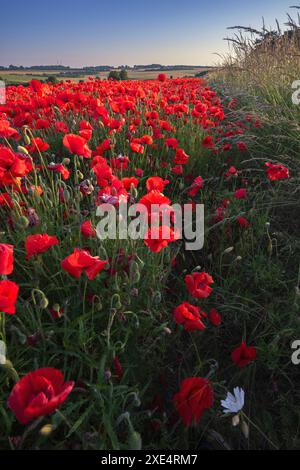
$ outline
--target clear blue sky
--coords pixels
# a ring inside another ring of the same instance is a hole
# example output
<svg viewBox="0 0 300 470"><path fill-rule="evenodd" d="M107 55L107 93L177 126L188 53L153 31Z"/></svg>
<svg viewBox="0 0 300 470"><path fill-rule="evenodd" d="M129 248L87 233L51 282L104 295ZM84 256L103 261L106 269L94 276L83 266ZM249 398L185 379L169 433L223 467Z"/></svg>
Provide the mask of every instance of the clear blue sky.
<svg viewBox="0 0 300 470"><path fill-rule="evenodd" d="M149 63L210 65L216 62L215 52L223 53L228 46L222 40L228 33L225 27L239 24L257 27L261 25L263 15L267 25L273 26L277 17L282 24L286 19L285 12L289 11L293 14L293 10L289 10L290 5L300 4L297 0L148 0L6 0L1 3L0 50L0 65L16 65L59 64L75 66L108 64L112 65Z"/></svg>

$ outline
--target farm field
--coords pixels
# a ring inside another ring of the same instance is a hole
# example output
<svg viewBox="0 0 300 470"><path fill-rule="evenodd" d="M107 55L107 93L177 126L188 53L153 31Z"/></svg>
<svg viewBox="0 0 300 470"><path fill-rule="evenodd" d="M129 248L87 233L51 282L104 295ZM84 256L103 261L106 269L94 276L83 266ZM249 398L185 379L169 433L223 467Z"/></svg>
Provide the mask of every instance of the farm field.
<svg viewBox="0 0 300 470"><path fill-rule="evenodd" d="M37 70L25 71L9 71L5 70L0 72L0 77L9 84L13 83L14 84L20 83L21 84L29 83L32 79L43 80L47 80L48 77L52 76L56 76L58 80L71 80L75 82L82 80L87 79L90 74L81 74L74 76L72 74L60 76L61 71L57 70L41 71ZM202 67L195 67L195 68L180 70L176 69L167 71L167 75L174 78L191 77L200 72L204 72L209 69ZM154 79L158 76L158 71L140 70L128 70L128 78L132 80L149 80ZM95 75L102 79L107 79L109 72L100 72Z"/></svg>

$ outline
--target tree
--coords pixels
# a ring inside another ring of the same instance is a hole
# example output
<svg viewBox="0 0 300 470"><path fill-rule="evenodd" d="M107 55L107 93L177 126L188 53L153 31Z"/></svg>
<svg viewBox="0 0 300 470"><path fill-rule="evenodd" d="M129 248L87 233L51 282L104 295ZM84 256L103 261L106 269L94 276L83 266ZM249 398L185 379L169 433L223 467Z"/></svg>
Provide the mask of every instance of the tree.
<svg viewBox="0 0 300 470"><path fill-rule="evenodd" d="M118 71L114 70L110 71L110 72L108 76L108 79L119 81L120 79L120 75Z"/></svg>
<svg viewBox="0 0 300 470"><path fill-rule="evenodd" d="M126 69L122 69L119 74L120 81L121 80L128 80L128 73Z"/></svg>
<svg viewBox="0 0 300 470"><path fill-rule="evenodd" d="M51 75L47 78L47 82L49 82L53 84L56 84L57 82L57 77L55 75Z"/></svg>

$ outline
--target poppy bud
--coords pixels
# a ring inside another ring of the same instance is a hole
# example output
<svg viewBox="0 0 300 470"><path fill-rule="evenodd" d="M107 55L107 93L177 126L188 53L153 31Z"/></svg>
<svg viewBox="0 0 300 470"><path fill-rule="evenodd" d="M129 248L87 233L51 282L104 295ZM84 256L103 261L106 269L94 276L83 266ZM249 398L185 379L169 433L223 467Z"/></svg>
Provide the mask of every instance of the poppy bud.
<svg viewBox="0 0 300 470"><path fill-rule="evenodd" d="M169 335L173 334L172 333L171 329L167 327L164 327L163 330L163 332Z"/></svg>
<svg viewBox="0 0 300 470"><path fill-rule="evenodd" d="M18 216L14 221L16 228L22 229L26 229L29 225L29 221L28 221L27 217L23 216Z"/></svg>
<svg viewBox="0 0 300 470"><path fill-rule="evenodd" d="M64 158L62 162L63 167L64 166L68 166L70 163L70 159L68 158Z"/></svg>
<svg viewBox="0 0 300 470"><path fill-rule="evenodd" d="M84 176L78 169L76 173L78 178L78 179L83 180L84 178Z"/></svg>
<svg viewBox="0 0 300 470"><path fill-rule="evenodd" d="M129 435L129 439L128 443L130 451L131 450L141 450L142 448L142 441L141 436L138 432L134 430L132 426L131 427Z"/></svg>
<svg viewBox="0 0 300 470"><path fill-rule="evenodd" d="M39 432L40 432L41 435L45 437L49 436L55 429L55 426L51 424L47 424L45 425L41 428Z"/></svg>
<svg viewBox="0 0 300 470"><path fill-rule="evenodd" d="M105 380L108 381L111 379L112 375L111 371L110 370L106 370L104 374Z"/></svg>
<svg viewBox="0 0 300 470"><path fill-rule="evenodd" d="M18 374L14 368L12 362L8 360L6 360L5 364L2 365L3 369L5 369L12 379L13 380L16 382L20 381L19 380L19 378Z"/></svg>
<svg viewBox="0 0 300 470"><path fill-rule="evenodd" d="M32 298L35 305L39 305L37 306L42 309L46 309L48 307L49 303L48 299L42 291L38 289L33 289L31 293ZM36 297L36 293L38 297L38 301L37 303Z"/></svg>
<svg viewBox="0 0 300 470"><path fill-rule="evenodd" d="M115 307L118 311L119 310L123 307L122 306L119 294L114 294L112 298L111 305Z"/></svg>
<svg viewBox="0 0 300 470"><path fill-rule="evenodd" d="M156 291L153 295L152 300L153 304L156 305L160 304L162 299L162 296L160 291Z"/></svg>
<svg viewBox="0 0 300 470"><path fill-rule="evenodd" d="M132 284L137 284L140 280L140 275L139 266L137 262L133 260L130 264L130 280Z"/></svg>
<svg viewBox="0 0 300 470"><path fill-rule="evenodd" d="M230 254L234 249L234 247L230 247L226 249L223 251L223 254Z"/></svg>
<svg viewBox="0 0 300 470"><path fill-rule="evenodd" d="M22 146L18 146L17 148L18 152L28 155L29 155L29 154L28 150L24 147Z"/></svg>
<svg viewBox="0 0 300 470"><path fill-rule="evenodd" d="M24 140L26 145L30 145L31 144L31 140L27 133L26 134L26 130L25 129Z"/></svg>

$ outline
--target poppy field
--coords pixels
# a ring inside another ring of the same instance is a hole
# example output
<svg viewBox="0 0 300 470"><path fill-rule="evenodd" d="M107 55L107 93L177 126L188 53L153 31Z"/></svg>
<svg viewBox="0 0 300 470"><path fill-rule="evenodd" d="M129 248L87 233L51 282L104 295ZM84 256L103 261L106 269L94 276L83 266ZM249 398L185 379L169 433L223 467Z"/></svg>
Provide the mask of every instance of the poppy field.
<svg viewBox="0 0 300 470"><path fill-rule="evenodd" d="M193 78L170 79L162 73L154 80L117 82L92 78L78 84L67 80L53 85L32 80L29 86L7 86L7 103L0 108L0 449L113 450L168 449L265 449L296 448L300 446L297 368L292 362L291 342L300 338L299 307L299 140L295 137L298 130L282 126L279 132L264 107L254 106L220 82ZM190 252L174 230L165 238L160 227L154 239L99 239L97 232L97 208L106 202L118 209L121 202L140 203L150 210L153 205L189 204L193 212L198 203L204 205L204 247Z"/></svg>

